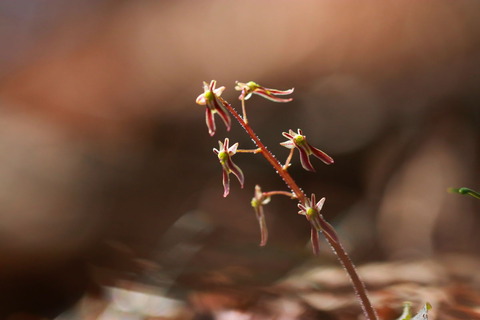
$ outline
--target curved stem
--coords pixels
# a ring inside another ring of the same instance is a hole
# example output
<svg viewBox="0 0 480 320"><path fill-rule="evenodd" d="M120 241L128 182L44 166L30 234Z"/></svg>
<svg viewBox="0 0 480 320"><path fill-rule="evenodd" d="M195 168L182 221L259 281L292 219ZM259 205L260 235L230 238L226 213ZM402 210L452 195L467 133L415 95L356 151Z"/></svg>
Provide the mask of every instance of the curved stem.
<svg viewBox="0 0 480 320"><path fill-rule="evenodd" d="M322 232L330 245L333 251L346 271L352 283L352 285L362 307L363 312L368 320L377 320L378 317L368 297L366 288L359 276L353 263L339 241L334 241ZM300 203L305 203L306 196L302 189L298 186L292 177L260 140L248 123L244 121L234 108L227 102L223 98L219 97L222 103L235 118L244 129L254 142L268 162L269 162L291 190Z"/></svg>
<svg viewBox="0 0 480 320"><path fill-rule="evenodd" d="M364 283L360 278L353 263L349 257L347 253L339 241L335 242L327 236L325 236L326 239L342 265L344 269L348 274L357 297L360 301L361 306L364 313L367 319L374 320L378 319L378 315L373 307L367 294L367 290Z"/></svg>

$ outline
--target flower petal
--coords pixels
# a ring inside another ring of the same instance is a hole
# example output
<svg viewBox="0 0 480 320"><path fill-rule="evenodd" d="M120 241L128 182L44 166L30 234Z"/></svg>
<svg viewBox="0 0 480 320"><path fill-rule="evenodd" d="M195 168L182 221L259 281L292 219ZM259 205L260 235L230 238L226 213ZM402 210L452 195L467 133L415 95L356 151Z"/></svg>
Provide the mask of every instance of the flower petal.
<svg viewBox="0 0 480 320"><path fill-rule="evenodd" d="M294 88L289 89L285 90L281 90L269 88L266 88L264 89L275 95L285 95L292 94L294 92Z"/></svg>
<svg viewBox="0 0 480 320"><path fill-rule="evenodd" d="M230 157L229 157L226 163L226 167L227 166L229 171L231 172L236 176L240 183L242 189L244 186L244 176L242 171L238 166L234 164Z"/></svg>
<svg viewBox="0 0 480 320"><path fill-rule="evenodd" d="M311 240L312 248L314 255L318 255L320 252L320 244L318 235L318 231L313 228L311 228Z"/></svg>
<svg viewBox="0 0 480 320"><path fill-rule="evenodd" d="M332 241L336 243L338 243L339 240L337 234L332 225L325 220L324 219L321 215L319 221L321 227L321 231Z"/></svg>
<svg viewBox="0 0 480 320"><path fill-rule="evenodd" d="M324 152L314 147L310 146L310 150L312 154L326 164L330 164L334 163L334 160Z"/></svg>
<svg viewBox="0 0 480 320"><path fill-rule="evenodd" d="M258 95L271 101L275 102L279 102L283 103L292 101L294 99L290 98L286 98L288 99L283 98L279 98L275 96L268 90L262 89L263 88L259 88L254 91L253 92L253 93Z"/></svg>
<svg viewBox="0 0 480 320"><path fill-rule="evenodd" d="M246 95L247 97L247 93L245 89L241 90L241 93L238 99L241 100L247 100ZM250 97L250 94L249 95Z"/></svg>
<svg viewBox="0 0 480 320"><path fill-rule="evenodd" d="M306 215L306 211L307 209L304 205L299 203L298 206L298 208L301 210L297 213L299 214L304 215Z"/></svg>
<svg viewBox="0 0 480 320"><path fill-rule="evenodd" d="M295 144L291 141L290 140L280 143L280 145L289 149L291 149L295 148Z"/></svg>
<svg viewBox="0 0 480 320"><path fill-rule="evenodd" d="M211 109L207 107L206 110L206 122L209 132L210 136L213 136L215 133L216 129L213 112L212 111Z"/></svg>
<svg viewBox="0 0 480 320"><path fill-rule="evenodd" d="M315 170L310 161L308 153L302 148L297 147L297 150L298 148L300 154L300 158L301 164L304 169L308 171L315 172Z"/></svg>
<svg viewBox="0 0 480 320"><path fill-rule="evenodd" d="M230 155L234 155L236 152L239 144L238 142L236 143L230 147L229 147L227 151L229 154Z"/></svg>
<svg viewBox="0 0 480 320"><path fill-rule="evenodd" d="M228 171L224 169L222 172L223 180L224 192L223 197L227 197L229 193L230 189L230 181Z"/></svg>
<svg viewBox="0 0 480 320"><path fill-rule="evenodd" d="M202 105L206 105L206 101L205 94L201 94L197 97L196 102L197 104Z"/></svg>
<svg viewBox="0 0 480 320"><path fill-rule="evenodd" d="M254 207L254 209L259 223L260 231L260 237L261 237L259 246L264 246L267 244L268 236L268 231L266 223L266 221L262 205L261 205Z"/></svg>
<svg viewBox="0 0 480 320"><path fill-rule="evenodd" d="M219 146L221 150L227 153L228 153L229 143L229 138L225 138L223 144L220 140L219 142Z"/></svg>
<svg viewBox="0 0 480 320"><path fill-rule="evenodd" d="M213 92L215 89L216 84L216 80L211 80L210 84L208 86L208 90ZM207 85L204 81L204 87L206 88Z"/></svg>
<svg viewBox="0 0 480 320"><path fill-rule="evenodd" d="M225 89L225 87L223 86L218 88L217 88L213 90L213 93L217 96L221 96L221 95Z"/></svg>
<svg viewBox="0 0 480 320"><path fill-rule="evenodd" d="M226 126L228 132L230 130L231 124L231 120L227 110L225 108L218 100L216 97L214 100L215 110L219 115L222 119Z"/></svg>
<svg viewBox="0 0 480 320"><path fill-rule="evenodd" d="M265 246L267 242L268 236L268 232L264 214L263 205L267 204L270 200L270 197L265 197L265 195L262 191L260 186L256 184L255 189L254 196L251 201L251 204L255 211L257 219L259 223L261 239L260 242L260 246Z"/></svg>
<svg viewBox="0 0 480 320"><path fill-rule="evenodd" d="M323 197L315 204L315 209L319 212L320 212L326 199L327 198ZM312 203L313 205L313 202Z"/></svg>
<svg viewBox="0 0 480 320"><path fill-rule="evenodd" d="M246 83L241 83L243 82L236 81L236 85L235 85L234 89L238 91L244 91L246 87Z"/></svg>
<svg viewBox="0 0 480 320"><path fill-rule="evenodd" d="M256 184L258 185L255 185L254 194L254 199L256 199L260 204L262 197L263 199L263 193L261 189L260 185Z"/></svg>

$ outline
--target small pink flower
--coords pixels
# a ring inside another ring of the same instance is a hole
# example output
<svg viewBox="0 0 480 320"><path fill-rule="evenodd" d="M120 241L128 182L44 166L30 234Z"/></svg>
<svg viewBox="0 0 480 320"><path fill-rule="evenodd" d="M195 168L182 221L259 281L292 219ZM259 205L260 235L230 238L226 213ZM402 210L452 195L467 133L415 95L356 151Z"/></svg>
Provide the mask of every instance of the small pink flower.
<svg viewBox="0 0 480 320"><path fill-rule="evenodd" d="M197 97L196 102L197 104L206 106L206 123L210 134L212 137L215 133L216 129L214 118L214 114L217 113L221 118L225 124L228 132L230 130L231 124L231 120L227 110L226 110L220 97L225 88L224 86L215 89L216 84L216 80L212 80L209 85L204 81L204 92Z"/></svg>
<svg viewBox="0 0 480 320"><path fill-rule="evenodd" d="M229 174L232 173L236 176L239 181L242 189L244 185L244 176L242 170L238 166L234 164L232 160L232 156L236 153L238 147L238 143L236 143L229 148L229 139L226 137L223 144L220 140L219 143L219 148L218 150L214 148L213 151L218 157L223 169L223 180L224 192L223 196L225 197L229 194L230 188L230 183Z"/></svg>
<svg viewBox="0 0 480 320"><path fill-rule="evenodd" d="M280 143L284 147L291 149L295 147L299 150L302 167L306 170L316 172L312 165L309 158L310 155L313 155L321 160L326 164L331 164L335 161L332 158L322 151L310 145L307 141L306 137L303 133L301 129L298 129L296 133L290 129L289 133L283 132L282 135L290 140Z"/></svg>
<svg viewBox="0 0 480 320"><path fill-rule="evenodd" d="M270 202L271 198L265 195L262 191L259 185L255 185L255 191L254 196L251 201L251 204L255 211L257 219L259 223L261 237L260 246L265 246L267 242L268 236L268 232L266 224L263 206Z"/></svg>
<svg viewBox="0 0 480 320"><path fill-rule="evenodd" d="M334 229L323 217L320 212L322 208L325 201L324 197L317 202L314 194L312 194L310 199L305 199L305 204L297 204L300 210L298 213L305 216L310 223L312 228L311 233L311 237L312 247L315 254L318 254L319 250L319 245L318 232L323 232L330 240L334 242L338 242L338 238Z"/></svg>
<svg viewBox="0 0 480 320"><path fill-rule="evenodd" d="M305 215L307 219L312 225L316 230L321 231L322 228L319 220L321 216L320 212L322 208L325 201L325 197L321 198L317 203L316 198L314 194L312 194L310 199L306 199L304 204L297 204L300 210L298 213L302 215Z"/></svg>
<svg viewBox="0 0 480 320"><path fill-rule="evenodd" d="M237 91L241 91L241 95L239 97L240 100L248 100L252 94L256 94L262 97L275 102L289 102L293 100L292 98L279 98L275 96L282 95L287 95L293 93L294 89L282 90L267 88L263 87L256 83L252 81L246 83L242 83L237 81L235 88Z"/></svg>

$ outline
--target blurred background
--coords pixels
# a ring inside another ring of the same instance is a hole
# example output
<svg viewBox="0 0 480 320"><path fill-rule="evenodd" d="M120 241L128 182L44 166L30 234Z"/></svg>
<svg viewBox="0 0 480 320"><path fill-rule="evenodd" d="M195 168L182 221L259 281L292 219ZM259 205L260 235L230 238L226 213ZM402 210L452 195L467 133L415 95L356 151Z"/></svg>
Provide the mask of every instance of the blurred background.
<svg viewBox="0 0 480 320"><path fill-rule="evenodd" d="M260 156L238 155L235 160L247 177L244 190L233 177L229 198L222 198L221 169L212 151L228 134L217 118L217 134L211 139L205 125L204 107L194 104L204 82L214 79L227 88L222 97L239 107L238 93L233 90L235 81L253 81L279 90L295 87L294 102L279 105L253 96L247 104L250 123L267 146L283 162L289 151L279 145L284 130L301 128L312 144L330 154L336 162L329 167L314 159L315 174L303 171L295 154L290 171L306 193L328 198L322 214L336 227L355 263L433 260L453 253L462 256L450 264L470 271L459 261L475 261L479 254L480 200L448 193L446 188L465 186L479 189L480 79L480 3L471 1L402 2L271 1L99 1L20 0L0 2L0 270L0 318L13 319L248 319L245 309L266 297L255 290L283 280L300 266L338 266L326 243L321 256L313 259L309 245L309 224L297 214L296 202L276 197L266 208L270 236L268 245L260 249L257 222L249 203L256 183L264 190L285 190L281 180ZM254 319L294 319L303 305L293 305L282 301L283 318L267 316L271 306ZM228 136L243 149L254 146L236 123ZM336 319L333 315L299 312L307 319Z"/></svg>

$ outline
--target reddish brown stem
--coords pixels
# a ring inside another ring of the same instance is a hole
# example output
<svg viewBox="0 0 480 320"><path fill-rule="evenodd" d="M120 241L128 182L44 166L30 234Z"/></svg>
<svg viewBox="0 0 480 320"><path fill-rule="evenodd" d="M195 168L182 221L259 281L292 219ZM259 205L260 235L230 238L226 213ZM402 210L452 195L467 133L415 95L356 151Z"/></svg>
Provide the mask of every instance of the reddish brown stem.
<svg viewBox="0 0 480 320"><path fill-rule="evenodd" d="M368 297L366 288L359 276L353 263L345 250L339 241L334 241L327 236L322 232L337 257L349 276L358 299L359 299L363 312L368 320L377 320L378 317ZM235 109L227 102L223 98L219 97L223 104L244 129L261 151L262 154L265 158L273 167L286 184L289 187L300 203L304 204L305 202L306 196L302 189L298 186L292 177L260 140L248 123L244 121Z"/></svg>
<svg viewBox="0 0 480 320"><path fill-rule="evenodd" d="M248 123L246 123L234 108L227 102L223 98L219 97L224 105L227 109L234 117L244 129L254 142L268 162L273 166L276 171L295 195L300 202L304 204L306 196L304 193L287 171L285 171L280 163L276 159L273 155L260 140Z"/></svg>
<svg viewBox="0 0 480 320"><path fill-rule="evenodd" d="M339 241L334 241L324 234L325 237L343 267L347 272L349 276L356 295L360 302L360 304L365 315L369 320L377 320L378 316L369 299L365 285L359 276L353 263L349 257L347 253Z"/></svg>

